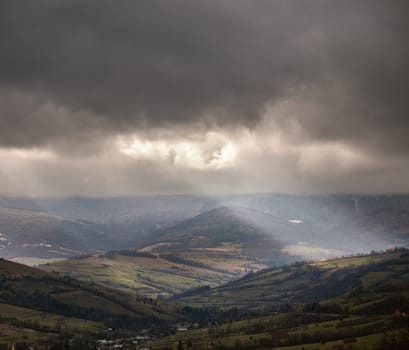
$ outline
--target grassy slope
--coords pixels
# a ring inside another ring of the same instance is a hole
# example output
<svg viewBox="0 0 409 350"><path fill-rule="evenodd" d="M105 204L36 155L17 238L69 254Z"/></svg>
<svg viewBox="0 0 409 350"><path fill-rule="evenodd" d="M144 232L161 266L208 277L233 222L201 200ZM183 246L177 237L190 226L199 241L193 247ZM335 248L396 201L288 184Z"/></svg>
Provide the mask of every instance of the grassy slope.
<svg viewBox="0 0 409 350"><path fill-rule="evenodd" d="M79 282L72 279L4 260L0 260L0 302L33 309L40 311L88 320L104 321L106 326L115 325L125 327L133 327L138 325L145 325L151 322L163 322L173 317L175 311L174 307L164 303L130 295L116 290L84 282Z"/></svg>
<svg viewBox="0 0 409 350"><path fill-rule="evenodd" d="M343 258L295 265L282 269L271 269L206 292L181 298L179 300L189 304L207 304L211 302L219 306L226 305L243 308L243 312L256 312L268 315L263 317L246 316L244 320L231 322L176 334L153 343L151 349L176 349L179 341L186 345L192 343L194 349L272 349L308 349L387 349L385 344L401 337L401 330L409 326L409 316L396 315L395 310L409 311L409 253L397 252L358 257ZM271 314L269 307L280 310L279 314ZM405 348L407 343L394 348Z"/></svg>
<svg viewBox="0 0 409 350"><path fill-rule="evenodd" d="M280 314L271 316L253 318L219 325L215 325L185 332L179 332L174 335L150 343L150 349L177 349L177 345L180 340L186 346L189 340L195 350L209 349L271 349L295 349L300 350L303 345L307 349L333 349L334 345L349 344L348 349L373 349L373 346L380 343L386 334L393 335L393 330L383 331L389 327L393 327L394 320L390 317L359 317L353 316L338 318L334 315L330 316L297 314Z"/></svg>
<svg viewBox="0 0 409 350"><path fill-rule="evenodd" d="M367 256L351 257L308 263L299 263L289 266L266 270L243 278L207 292L179 298L179 301L192 304L219 304L239 306L248 306L254 304L281 304L286 302L297 303L306 303L336 298L338 302L347 302L341 297L355 291L359 295L358 291L362 290L376 298L381 299L397 288L407 288L409 284L409 257L407 253L386 253Z"/></svg>
<svg viewBox="0 0 409 350"><path fill-rule="evenodd" d="M217 286L242 276L248 271L261 269L267 266L244 256L238 255L236 246L225 244L221 251L201 250L188 251L182 254L177 252L167 253L153 253L151 257L123 255L119 252L106 255L96 255L85 258L66 260L39 266L45 270L58 272L79 279L93 282L125 291L142 295L149 297L168 296L180 293L186 290L207 285Z"/></svg>

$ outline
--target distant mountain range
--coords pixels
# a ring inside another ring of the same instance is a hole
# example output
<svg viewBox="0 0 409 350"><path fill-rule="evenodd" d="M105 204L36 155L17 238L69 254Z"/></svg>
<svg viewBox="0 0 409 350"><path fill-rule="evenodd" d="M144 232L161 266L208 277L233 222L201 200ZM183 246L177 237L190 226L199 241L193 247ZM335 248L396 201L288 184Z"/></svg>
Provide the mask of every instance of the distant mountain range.
<svg viewBox="0 0 409 350"><path fill-rule="evenodd" d="M93 224L76 219L70 219L45 212L25 209L7 208L0 208L0 256L10 258L18 256L26 257L53 258L64 258L89 252L104 251L116 246L115 240L102 230Z"/></svg>
<svg viewBox="0 0 409 350"><path fill-rule="evenodd" d="M158 197L103 198L99 199L75 197L51 199L4 198L0 198L0 208L11 208L29 210L40 213L61 217L70 221L82 222L97 231L102 232L111 239L111 246L104 246L102 250L119 249L141 246L148 235L161 228L169 226L214 207L213 201L204 197L186 196L156 196ZM80 253L99 250L96 240L84 241L74 249L77 253L71 254L76 256ZM13 227L8 227L9 232L2 232L11 236L13 232ZM38 238L39 244L42 239L40 234Z"/></svg>
<svg viewBox="0 0 409 350"><path fill-rule="evenodd" d="M265 250L264 256L272 255L270 249L280 247L281 252L307 259L378 250L394 246L408 246L409 218L409 195L363 196L359 195L303 196L272 194L255 194L218 197L190 196L156 196L152 197L86 198L77 197L57 199L0 198L0 255L8 257L31 257L44 258L67 257L101 251L139 249L165 241L171 241L173 248L177 249L177 239L181 248L187 244L189 249L198 244L199 248L238 233L237 226L244 233L247 226L253 236L246 249L253 255L261 254L261 249ZM207 227L212 233L208 241L195 233ZM212 216L212 210L224 209L227 215ZM191 230L191 237L186 236L186 226ZM244 238L235 236L228 239L240 241ZM269 242L259 242L261 236ZM251 248L259 251L251 253Z"/></svg>

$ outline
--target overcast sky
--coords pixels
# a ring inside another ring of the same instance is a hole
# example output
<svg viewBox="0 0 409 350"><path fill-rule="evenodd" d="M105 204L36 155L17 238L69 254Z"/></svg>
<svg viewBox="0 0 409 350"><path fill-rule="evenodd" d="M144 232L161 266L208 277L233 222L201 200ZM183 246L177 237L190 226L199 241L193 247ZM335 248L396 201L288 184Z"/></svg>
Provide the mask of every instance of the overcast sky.
<svg viewBox="0 0 409 350"><path fill-rule="evenodd" d="M24 196L57 196L74 195L97 196L179 193L209 194L251 192L332 193L337 192L409 192L409 1L387 0L297 0L245 0L128 1L88 0L35 1L1 0L0 6L0 194Z"/></svg>

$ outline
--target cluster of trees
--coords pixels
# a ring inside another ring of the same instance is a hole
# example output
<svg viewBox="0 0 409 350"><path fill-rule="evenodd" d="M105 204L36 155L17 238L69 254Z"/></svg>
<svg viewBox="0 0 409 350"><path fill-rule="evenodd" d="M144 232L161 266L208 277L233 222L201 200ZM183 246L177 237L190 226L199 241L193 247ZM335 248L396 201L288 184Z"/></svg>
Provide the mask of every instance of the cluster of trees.
<svg viewBox="0 0 409 350"><path fill-rule="evenodd" d="M171 254L161 254L160 257L171 262L188 266L202 268L210 270L213 270L225 273L229 271L220 269L216 269L210 266L200 262L192 260L186 259L177 255Z"/></svg>
<svg viewBox="0 0 409 350"><path fill-rule="evenodd" d="M111 259L116 258L114 257L118 255L125 256L135 257L150 258L155 259L158 257L157 256L148 252L144 252L133 250L121 250L117 251L110 251L106 253L105 253L104 257Z"/></svg>

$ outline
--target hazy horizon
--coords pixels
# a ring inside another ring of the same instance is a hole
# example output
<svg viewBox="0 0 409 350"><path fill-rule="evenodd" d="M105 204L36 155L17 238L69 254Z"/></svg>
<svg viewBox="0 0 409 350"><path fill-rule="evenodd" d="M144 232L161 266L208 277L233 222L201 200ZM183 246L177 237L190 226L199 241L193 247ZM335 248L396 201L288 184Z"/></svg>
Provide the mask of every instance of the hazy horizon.
<svg viewBox="0 0 409 350"><path fill-rule="evenodd" d="M405 197L409 196L409 191L407 192L375 192L371 193L363 192L343 192L314 193L300 192L295 193L289 192L247 192L211 193L160 193L138 194L108 195L83 195L79 194L61 195L36 196L28 195L0 195L0 199L23 200L28 199L37 200L42 200L77 199L91 200L116 199L148 198L161 197L193 197L215 199L241 197L280 196L305 198L346 197L368 198L375 197Z"/></svg>

